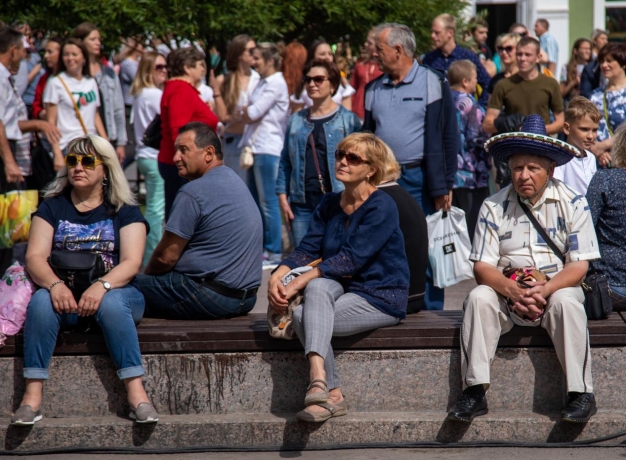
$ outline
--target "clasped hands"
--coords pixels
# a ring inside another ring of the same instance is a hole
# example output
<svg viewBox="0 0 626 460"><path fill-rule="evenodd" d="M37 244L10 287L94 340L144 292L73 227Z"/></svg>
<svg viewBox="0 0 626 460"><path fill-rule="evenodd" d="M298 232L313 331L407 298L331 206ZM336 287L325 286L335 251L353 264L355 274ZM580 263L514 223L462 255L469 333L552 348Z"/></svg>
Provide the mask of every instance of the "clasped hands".
<svg viewBox="0 0 626 460"><path fill-rule="evenodd" d="M511 280L512 284L508 297L513 303L512 309L515 313L526 317L533 321L541 316L547 305L548 299L552 293L549 287L547 281L533 282L527 282L528 288L518 285L517 282Z"/></svg>

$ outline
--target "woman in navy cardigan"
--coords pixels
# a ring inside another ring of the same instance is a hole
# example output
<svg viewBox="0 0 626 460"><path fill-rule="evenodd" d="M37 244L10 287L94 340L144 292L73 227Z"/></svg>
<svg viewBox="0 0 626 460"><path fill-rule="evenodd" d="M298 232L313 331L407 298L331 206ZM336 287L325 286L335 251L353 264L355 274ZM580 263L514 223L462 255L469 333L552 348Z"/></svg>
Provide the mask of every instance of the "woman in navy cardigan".
<svg viewBox="0 0 626 460"><path fill-rule="evenodd" d="M289 302L301 289L305 289L304 303L294 310L293 320L294 328L305 349L310 368L310 382L304 401L306 408L297 414L299 421L322 422L329 418L347 414L347 405L340 389L331 342L332 336L349 336L365 331L398 324L406 315L409 279L409 272L396 204L390 197L376 188L385 173L386 144L371 133L356 133L348 136L339 143L335 155L335 176L346 187L343 192L326 194L314 212L308 231L298 248L278 266L269 281L268 296L270 307L279 312L284 312ZM280 280L292 269L304 266L319 258L323 260L317 267L297 277L285 287Z"/></svg>

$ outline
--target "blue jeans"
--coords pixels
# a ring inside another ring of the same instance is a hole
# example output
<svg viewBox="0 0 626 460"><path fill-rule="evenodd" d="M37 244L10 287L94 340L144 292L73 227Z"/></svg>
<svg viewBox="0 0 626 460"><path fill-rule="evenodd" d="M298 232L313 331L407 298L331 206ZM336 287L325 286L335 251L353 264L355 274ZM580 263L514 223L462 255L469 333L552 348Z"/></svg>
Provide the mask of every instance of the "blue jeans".
<svg viewBox="0 0 626 460"><path fill-rule="evenodd" d="M162 275L148 275L140 274L136 276L132 284L144 294L146 302L145 317L185 320L199 320L229 318L247 314L254 306L256 302L256 295L244 300L225 296L216 292L185 275L175 271L172 271Z"/></svg>
<svg viewBox="0 0 626 460"><path fill-rule="evenodd" d="M291 224L294 246L297 248L308 230L310 221L317 206L323 197L322 193L305 192L306 203L292 203L290 204L294 217Z"/></svg>
<svg viewBox="0 0 626 460"><path fill-rule="evenodd" d="M261 212L263 224L263 241L264 249L272 254L282 254L282 223L280 213L278 198L276 191L276 184L280 158L281 157L269 154L254 154L254 164L247 172L247 179L248 187Z"/></svg>
<svg viewBox="0 0 626 460"><path fill-rule="evenodd" d="M163 232L163 224L165 216L165 206L164 183L163 179L159 173L157 160L145 158L140 158L136 161L139 172L145 177L146 193L146 204L145 217L150 227L150 231L147 237L146 245L143 258L143 265L146 266L154 250L161 239Z"/></svg>
<svg viewBox="0 0 626 460"><path fill-rule="evenodd" d="M239 163L240 154L242 149L238 145L242 137L240 134L234 134L226 132L223 137L222 148L224 166L231 168L245 183L247 179L247 171L240 168Z"/></svg>
<svg viewBox="0 0 626 460"><path fill-rule="evenodd" d="M111 290L104 295L94 318L102 330L106 343L117 369L117 374L120 379L124 379L141 376L144 374L137 333L135 326L143 316L145 303L143 297L139 291L131 286ZM59 314L53 308L49 292L45 289L39 289L33 296L28 306L24 332L24 377L28 379L48 379L49 375L48 369L56 343L59 330L73 329L78 323L78 314Z"/></svg>
<svg viewBox="0 0 626 460"><path fill-rule="evenodd" d="M170 211L176 196L180 187L189 181L179 176L177 166L158 162L158 170L164 181L165 207L165 220L167 221L169 218Z"/></svg>
<svg viewBox="0 0 626 460"><path fill-rule="evenodd" d="M429 196L423 193L424 183L424 177L422 167L413 168L408 170L403 166L401 166L401 178L397 181L399 185L409 192L416 200L423 210L426 216L436 213L433 199ZM424 300L424 306L426 310L443 310L444 302L444 290L435 286L433 280L432 268L429 261L426 273L426 288Z"/></svg>

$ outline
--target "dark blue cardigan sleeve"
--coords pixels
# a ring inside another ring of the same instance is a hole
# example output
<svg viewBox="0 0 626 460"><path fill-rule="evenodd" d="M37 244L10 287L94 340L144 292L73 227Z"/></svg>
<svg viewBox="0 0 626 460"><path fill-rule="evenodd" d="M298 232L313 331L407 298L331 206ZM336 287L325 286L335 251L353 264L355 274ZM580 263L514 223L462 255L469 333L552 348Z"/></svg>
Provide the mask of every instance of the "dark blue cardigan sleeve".
<svg viewBox="0 0 626 460"><path fill-rule="evenodd" d="M426 107L424 150L424 165L426 176L426 182L429 194L433 198L439 196L446 195L453 186L458 165L457 156L460 150L460 137L455 106L448 83L444 81L441 85L442 95Z"/></svg>

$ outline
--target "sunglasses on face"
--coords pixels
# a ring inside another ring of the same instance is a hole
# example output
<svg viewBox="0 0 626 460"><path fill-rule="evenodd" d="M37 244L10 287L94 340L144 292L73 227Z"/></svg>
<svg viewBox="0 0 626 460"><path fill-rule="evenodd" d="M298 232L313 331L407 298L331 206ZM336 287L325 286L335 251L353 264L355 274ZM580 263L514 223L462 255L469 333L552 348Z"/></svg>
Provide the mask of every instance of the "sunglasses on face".
<svg viewBox="0 0 626 460"><path fill-rule="evenodd" d="M74 168L80 163L84 169L94 170L99 164L103 164L104 163L93 155L80 155L71 153L73 154L68 154L65 158L65 164L68 169Z"/></svg>
<svg viewBox="0 0 626 460"><path fill-rule="evenodd" d="M314 76L312 77L306 76L304 77L303 78L303 84L308 85L312 82L317 86L323 85L324 81L328 80L328 77L322 76Z"/></svg>
<svg viewBox="0 0 626 460"><path fill-rule="evenodd" d="M498 46L497 49L498 52L507 52L505 53L510 54L513 52L514 48L513 46L508 46L504 47L502 46Z"/></svg>
<svg viewBox="0 0 626 460"><path fill-rule="evenodd" d="M345 158L348 164L352 166L358 166L362 164L371 164L371 162L363 159L357 154L338 149L335 152L335 157L336 161L341 161Z"/></svg>
<svg viewBox="0 0 626 460"><path fill-rule="evenodd" d="M519 32L518 35L521 35L519 36L524 37L528 35L528 32Z"/></svg>
<svg viewBox="0 0 626 460"><path fill-rule="evenodd" d="M158 71L166 70L167 69L167 65L165 64L159 64L155 65L155 70Z"/></svg>
<svg viewBox="0 0 626 460"><path fill-rule="evenodd" d="M250 55L254 55L253 54L256 48L254 47L252 48L246 48L246 50Z"/></svg>

